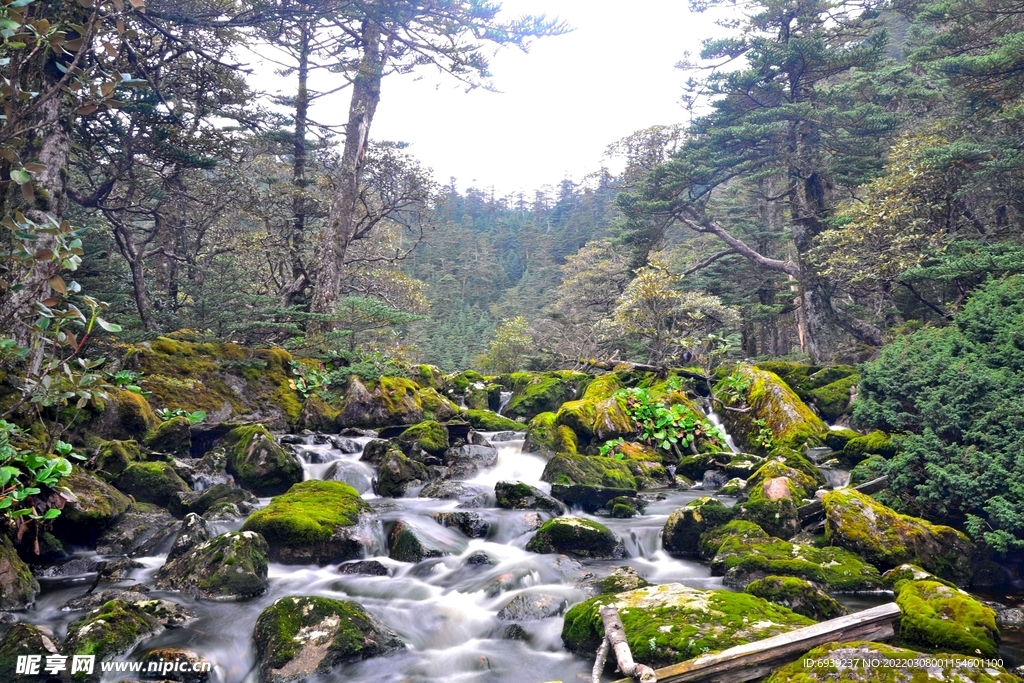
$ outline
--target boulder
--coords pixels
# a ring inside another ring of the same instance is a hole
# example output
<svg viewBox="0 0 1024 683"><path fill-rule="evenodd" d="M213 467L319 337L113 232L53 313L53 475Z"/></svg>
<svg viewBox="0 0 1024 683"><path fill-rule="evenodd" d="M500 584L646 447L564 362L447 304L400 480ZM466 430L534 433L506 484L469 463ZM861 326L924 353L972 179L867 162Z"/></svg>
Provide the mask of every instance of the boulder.
<svg viewBox="0 0 1024 683"><path fill-rule="evenodd" d="M131 500L115 488L93 475L84 471L78 467L74 467L71 474L61 479L61 485L66 487L75 495L75 501L65 505L60 516L54 520L54 534L76 544L86 544L94 542L103 530L109 526L130 507Z"/></svg>
<svg viewBox="0 0 1024 683"><path fill-rule="evenodd" d="M126 469L130 464L145 460L136 440L122 441L111 440L102 442L96 449L88 465L100 477L107 481L112 481Z"/></svg>
<svg viewBox="0 0 1024 683"><path fill-rule="evenodd" d="M422 484L432 478L431 473L425 465L404 455L397 446L392 445L379 465L377 483L377 491L380 495L388 497L402 497L408 487Z"/></svg>
<svg viewBox="0 0 1024 683"><path fill-rule="evenodd" d="M537 510L549 512L556 515L566 514L567 509L564 504L540 490L522 482L512 482L502 481L495 485L496 506L504 509Z"/></svg>
<svg viewBox="0 0 1024 683"><path fill-rule="evenodd" d="M734 386L737 377L747 386L741 393L741 401L731 401L737 404L744 401L750 408L748 412L722 411L721 417L726 428L740 446L745 450L757 453L767 451L764 441L761 437L763 428L770 429L772 445L801 449L808 445L820 445L829 431L823 421L774 373L746 365L739 365L732 377L722 379L715 388L715 396L726 397L730 395L730 385Z"/></svg>
<svg viewBox="0 0 1024 683"><path fill-rule="evenodd" d="M582 559L603 559L624 557L622 542L605 526L593 521L577 517L557 517L544 523L527 544L526 550L539 553L559 553Z"/></svg>
<svg viewBox="0 0 1024 683"><path fill-rule="evenodd" d="M561 441L558 437L558 429L555 421L557 416L555 412L544 412L537 415L527 423L523 448L523 452L532 453L539 453L549 457L554 456L556 452L576 452L575 437L571 430L567 430L571 435L571 447Z"/></svg>
<svg viewBox="0 0 1024 683"><path fill-rule="evenodd" d="M40 592L40 587L28 566L19 557L10 539L4 534L0 533L0 610L23 610L28 608L34 603L36 595Z"/></svg>
<svg viewBox="0 0 1024 683"><path fill-rule="evenodd" d="M443 453L444 461L449 469L451 478L457 480L471 478L485 468L494 466L497 462L498 453L495 447L488 445L480 445L469 444L448 449Z"/></svg>
<svg viewBox="0 0 1024 683"><path fill-rule="evenodd" d="M698 480L702 479L706 471L714 469L723 472L727 478L740 477L747 479L765 462L765 458L751 454L723 451L717 452L700 453L683 457L679 461L676 468L676 472L692 479Z"/></svg>
<svg viewBox="0 0 1024 683"><path fill-rule="evenodd" d="M417 563L423 560L453 554L459 549L452 547L406 521L397 521L388 536L389 558L404 562Z"/></svg>
<svg viewBox="0 0 1024 683"><path fill-rule="evenodd" d="M387 566L376 560L359 560L341 564L338 568L338 573L352 575L385 576L390 576L391 573Z"/></svg>
<svg viewBox="0 0 1024 683"><path fill-rule="evenodd" d="M189 490L189 486L174 470L168 462L136 462L130 464L117 478L114 483L119 490L133 497L136 501L151 503L163 507L167 507L177 494Z"/></svg>
<svg viewBox="0 0 1024 683"><path fill-rule="evenodd" d="M169 510L173 513L182 517L189 513L204 515L210 512L233 512L235 516L247 514L253 511L259 502L255 495L244 489L224 484L218 484L201 491L192 491L181 493L170 501Z"/></svg>
<svg viewBox="0 0 1024 683"><path fill-rule="evenodd" d="M798 453L792 452L783 455L781 450L776 452L748 479L746 489L748 499L737 506L737 516L757 524L770 534L785 539L791 538L801 530L797 509L807 499L812 497L819 484L823 483L820 473ZM812 476L809 471L819 476Z"/></svg>
<svg viewBox="0 0 1024 683"><path fill-rule="evenodd" d="M920 647L936 651L988 657L998 657L1000 635L994 611L962 590L936 581L926 580L903 580L896 583L896 601L902 613L899 623L898 636L900 643L912 647Z"/></svg>
<svg viewBox="0 0 1024 683"><path fill-rule="evenodd" d="M363 557L370 542L370 531L364 512L370 508L359 496L355 489L345 483L313 480L293 485L284 495L275 497L267 507L253 513L246 521L241 530L258 532L268 543L270 560L287 564L332 564Z"/></svg>
<svg viewBox="0 0 1024 683"><path fill-rule="evenodd" d="M342 436L331 436L329 440L333 448L344 454L353 454L360 453L364 448L357 442L352 439Z"/></svg>
<svg viewBox="0 0 1024 683"><path fill-rule="evenodd" d="M363 660L403 649L405 645L396 634L380 624L357 603L312 596L288 596L279 599L261 613L256 622L253 635L261 683L289 683L315 676L329 674L332 668L345 663Z"/></svg>
<svg viewBox="0 0 1024 683"><path fill-rule="evenodd" d="M404 430L398 438L401 443L418 447L429 453L439 455L447 449L449 444L449 437L447 428L436 421L428 420L414 425Z"/></svg>
<svg viewBox="0 0 1024 683"><path fill-rule="evenodd" d="M519 372L500 377L498 381L514 393L503 411L509 418L528 420L543 412L556 412L565 403L579 397L591 379L589 375L571 371L556 371L543 373Z"/></svg>
<svg viewBox="0 0 1024 683"><path fill-rule="evenodd" d="M964 534L950 527L932 524L924 520L897 513L868 496L851 489L840 489L826 494L822 499L826 516L825 532L830 543L857 553L881 569L886 570L905 563L912 563L960 585L965 585L971 578L974 546Z"/></svg>
<svg viewBox="0 0 1024 683"><path fill-rule="evenodd" d="M626 399L622 397L610 397L598 401L582 399L565 403L557 410L555 424L561 426L565 426L572 430L580 443L586 445L603 443L605 441L629 436L636 433L637 426L628 413Z"/></svg>
<svg viewBox="0 0 1024 683"><path fill-rule="evenodd" d="M144 442L145 446L154 451L184 458L190 457L191 447L191 423L189 419L183 416L178 416L163 422L145 436Z"/></svg>
<svg viewBox="0 0 1024 683"><path fill-rule="evenodd" d="M104 531L97 540L96 549L98 553L105 555L147 556L159 552L176 533L179 523L174 517L165 510L157 506L143 503L136 503L113 524Z"/></svg>
<svg viewBox="0 0 1024 683"><path fill-rule="evenodd" d="M960 683L1019 683L1019 679L985 660L971 657L945 657L941 655L925 654L902 648L873 642L853 642L849 643L831 643L814 649L790 663L775 670L763 683L790 683L797 681L804 683L877 683L881 681L900 683L915 681L956 681ZM870 665L872 661L891 662L882 668ZM846 662L857 662L853 667Z"/></svg>
<svg viewBox="0 0 1024 683"><path fill-rule="evenodd" d="M414 424L427 419L442 421L450 419L458 413L458 407L449 400L443 397L433 388L423 388L408 378L383 376L374 381L365 381L354 375L349 378L342 401L342 406L337 418L338 427L372 427L399 424Z"/></svg>
<svg viewBox="0 0 1024 683"><path fill-rule="evenodd" d="M587 580L581 585L577 583L577 587L587 588L590 593L598 595L620 593L650 586L651 584L637 572L635 568L628 566L618 566L609 575L603 578Z"/></svg>
<svg viewBox="0 0 1024 683"><path fill-rule="evenodd" d="M589 512L593 512L605 506L608 501L619 496L632 496L636 494L638 486L635 478L624 461L608 457L590 456L562 453L551 459L545 467L540 479L552 483L552 496L570 505L578 506Z"/></svg>
<svg viewBox="0 0 1024 683"><path fill-rule="evenodd" d="M727 523L734 517L734 511L714 498L704 497L689 502L686 506L674 510L670 515L663 529L662 542L664 548L669 554L686 556L699 554L699 541L702 534Z"/></svg>
<svg viewBox="0 0 1024 683"><path fill-rule="evenodd" d="M723 526L705 533L701 539L701 553L705 556L712 552L711 571L714 576L723 576L725 585L741 588L755 580L773 575L803 578L830 592L870 591L880 589L883 585L878 570L853 553L838 547L823 547L794 543L771 537L755 524L742 520L735 520Z"/></svg>
<svg viewBox="0 0 1024 683"><path fill-rule="evenodd" d="M15 674L19 656L41 655L44 663L46 656L60 654L51 634L31 624L24 622L17 622L10 627L0 639L0 668L10 680L19 683L45 683L52 678L41 669L38 675L24 674Z"/></svg>
<svg viewBox="0 0 1024 683"><path fill-rule="evenodd" d="M210 683L212 674L208 671L203 671L201 667L212 664L201 657L193 651L165 647L151 650L140 659L144 671L149 671L149 667L154 667L151 676L162 676L165 683Z"/></svg>
<svg viewBox="0 0 1024 683"><path fill-rule="evenodd" d="M457 529L470 538L486 538L491 526L479 513L468 511L454 511L452 512L437 512L432 515L433 519L443 526Z"/></svg>
<svg viewBox="0 0 1024 683"><path fill-rule="evenodd" d="M365 444L360 457L360 461L369 463L375 465L379 465L383 459L387 456L389 451L397 448L396 444L386 439L373 439Z"/></svg>
<svg viewBox="0 0 1024 683"><path fill-rule="evenodd" d="M298 423L302 428L323 432L327 432L336 430L337 419L340 411L325 401L315 393L308 396L303 403Z"/></svg>
<svg viewBox="0 0 1024 683"><path fill-rule="evenodd" d="M559 615L567 608L568 602L564 597L540 593L521 593L505 605L497 614L497 618L508 621L535 621Z"/></svg>
<svg viewBox="0 0 1024 683"><path fill-rule="evenodd" d="M858 436L847 441L842 450L841 457L843 462L850 465L854 464L872 455L878 455L888 459L894 457L897 450L895 442L885 432L875 431L866 435Z"/></svg>
<svg viewBox="0 0 1024 683"><path fill-rule="evenodd" d="M773 603L786 607L797 613L817 621L824 621L848 614L847 610L833 598L810 582L803 579L792 577L768 576L763 579L756 580L747 585L744 591Z"/></svg>
<svg viewBox="0 0 1024 683"><path fill-rule="evenodd" d="M721 590L707 591L671 583L590 599L571 608L564 617L562 639L568 649L581 656L591 658L605 635L599 609L606 604L618 607L630 649L635 661L642 662L652 667L663 667L704 654L763 639L813 624L811 619L752 595Z"/></svg>
<svg viewBox="0 0 1024 683"><path fill-rule="evenodd" d="M524 425L508 418L497 414L489 410L480 410L470 409L465 412L467 419L474 429L491 432L506 430L510 430L515 432L524 430Z"/></svg>
<svg viewBox="0 0 1024 683"><path fill-rule="evenodd" d="M196 513L188 513L180 524L180 528L172 546L167 555L165 562L170 562L184 555L197 546L216 536L208 523Z"/></svg>
<svg viewBox="0 0 1024 683"><path fill-rule="evenodd" d="M200 543L163 565L158 571L155 578L157 587L181 591L201 599L229 601L255 597L266 593L268 568L268 545L260 535L252 530L226 533Z"/></svg>
<svg viewBox="0 0 1024 683"><path fill-rule="evenodd" d="M425 485L420 491L419 496L423 498L432 498L459 501L458 508L481 508L490 506L491 495L488 489L481 486L451 481L437 481Z"/></svg>
<svg viewBox="0 0 1024 683"><path fill-rule="evenodd" d="M166 628L180 626L188 617L178 605L162 600L148 600L131 602L119 599L114 599L106 602L69 626L67 637L61 651L70 654L94 654L98 662L129 652L139 642L162 631ZM99 666L94 677L88 680L99 680Z"/></svg>
<svg viewBox="0 0 1024 683"><path fill-rule="evenodd" d="M96 424L90 427L90 434L106 439L115 440L126 440L141 439L161 424L146 398L138 393L116 388L107 392L103 413Z"/></svg>
<svg viewBox="0 0 1024 683"><path fill-rule="evenodd" d="M226 468L228 472L236 477L240 485L258 496L273 496L286 492L291 485L303 481L303 468L294 456L275 442L273 437L262 424L235 427L227 433L221 442L227 453Z"/></svg>

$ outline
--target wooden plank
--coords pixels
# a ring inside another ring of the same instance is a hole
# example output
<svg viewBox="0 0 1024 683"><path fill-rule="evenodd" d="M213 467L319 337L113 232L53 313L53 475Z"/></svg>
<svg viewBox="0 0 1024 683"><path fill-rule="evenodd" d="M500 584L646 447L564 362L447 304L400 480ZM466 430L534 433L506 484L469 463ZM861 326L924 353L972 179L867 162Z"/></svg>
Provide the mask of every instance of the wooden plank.
<svg viewBox="0 0 1024 683"><path fill-rule="evenodd" d="M703 656L656 670L657 680L663 683L682 683L700 681L711 683L737 683L762 677L775 667L792 661L813 648L827 643L863 640L874 641L886 640L894 637L893 622L900 616L900 610L896 603L888 603L873 608L725 650L721 652ZM615 683L631 683L631 679L623 679Z"/></svg>
<svg viewBox="0 0 1024 683"><path fill-rule="evenodd" d="M802 524L806 524L816 521L824 515L824 508L821 500L817 500L797 509L798 518ZM883 490L889 487L888 476L882 476L853 488L854 490L867 495Z"/></svg>

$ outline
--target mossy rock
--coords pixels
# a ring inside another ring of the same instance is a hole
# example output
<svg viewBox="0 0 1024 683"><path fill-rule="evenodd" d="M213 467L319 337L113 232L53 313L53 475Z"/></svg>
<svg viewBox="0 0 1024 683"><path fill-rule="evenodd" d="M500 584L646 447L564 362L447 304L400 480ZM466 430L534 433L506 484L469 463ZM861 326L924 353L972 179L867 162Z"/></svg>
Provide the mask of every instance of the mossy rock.
<svg viewBox="0 0 1024 683"><path fill-rule="evenodd" d="M749 412L722 411L721 417L728 431L744 450L757 453L765 452L757 440L761 427L755 420L764 420L767 428L771 429L773 444L801 450L809 445L821 445L828 431L823 421L774 373L741 364L736 370L749 384L743 398L750 408ZM715 386L716 395L727 396L725 379Z"/></svg>
<svg viewBox="0 0 1024 683"><path fill-rule="evenodd" d="M599 611L603 605L616 605L622 620L628 644L635 660L656 668L670 665L702 655L770 637L813 624L811 619L752 595L721 590L707 591L676 584L663 584L612 595L603 595L573 606L563 618L562 639L568 649L581 656L591 658L605 635Z"/></svg>
<svg viewBox="0 0 1024 683"><path fill-rule="evenodd" d="M0 639L0 669L12 677L9 680L19 683L46 683L53 679L41 669L45 664L45 659L40 668L40 673L36 675L24 674L13 674L17 669L18 658L24 656L57 654L58 650L53 639L38 627L24 622L18 622L10 626Z"/></svg>
<svg viewBox="0 0 1024 683"><path fill-rule="evenodd" d="M162 631L164 616L181 612L174 604L161 600L152 600L133 602L116 599L105 603L68 627L68 634L62 650L66 653L82 655L95 655L98 662L128 652L139 642ZM82 676L72 680L98 680L99 676Z"/></svg>
<svg viewBox="0 0 1024 683"><path fill-rule="evenodd" d="M608 457L575 455L562 452L548 462L540 478L552 484L552 496L570 505L577 505L590 512L600 509L611 499L623 495L634 496L638 489L637 481L625 461Z"/></svg>
<svg viewBox="0 0 1024 683"><path fill-rule="evenodd" d="M466 418L475 429L482 431L521 431L525 428L523 424L507 418L489 410L478 410L470 409L465 412Z"/></svg>
<svg viewBox="0 0 1024 683"><path fill-rule="evenodd" d="M932 524L924 520L897 513L870 497L851 489L840 489L826 494L822 500L826 516L826 536L831 543L857 553L883 570L907 563L912 563L960 585L965 585L971 578L974 546L964 534L950 527Z"/></svg>
<svg viewBox="0 0 1024 683"><path fill-rule="evenodd" d="M337 420L340 410L331 405L317 394L310 394L303 403L298 423L302 428L320 432L333 432L336 428Z"/></svg>
<svg viewBox="0 0 1024 683"><path fill-rule="evenodd" d="M138 501L156 504L162 507L167 507L178 493L190 490L188 484L178 476L170 464L163 462L136 462L130 464L117 478L114 483L119 490L131 496Z"/></svg>
<svg viewBox="0 0 1024 683"><path fill-rule="evenodd" d="M556 425L562 425L572 430L576 436L579 443L584 447L594 443L601 443L608 440L630 436L636 433L637 427L626 411L626 399L618 396L596 401L582 399L564 403L556 413Z"/></svg>
<svg viewBox="0 0 1024 683"><path fill-rule="evenodd" d="M898 643L912 647L923 647L929 650L987 657L998 656L1000 635L996 622L996 612L963 591L936 581L924 580L910 580L897 583L896 590L897 594L896 601L902 611L898 629Z"/></svg>
<svg viewBox="0 0 1024 683"><path fill-rule="evenodd" d="M224 484L216 484L210 488L177 496L171 502L168 508L171 513L179 517L183 517L189 513L203 515L212 509L224 507L229 505L243 511L247 506L255 506L259 501L253 494L244 489Z"/></svg>
<svg viewBox="0 0 1024 683"><path fill-rule="evenodd" d="M923 655L912 650L873 642L856 641L844 643L832 643L813 649L791 663L775 670L763 683L926 683L932 681L955 681L959 683L1019 683L1020 679L1001 668L989 664L985 660L959 656ZM872 665L873 661L886 661L894 663L883 667ZM854 666L847 666L846 662L854 662Z"/></svg>
<svg viewBox="0 0 1024 683"><path fill-rule="evenodd" d="M448 430L444 425L432 420L428 420L416 424L406 429L399 435L398 440L405 444L415 445L427 452L439 455L448 448L449 438Z"/></svg>
<svg viewBox="0 0 1024 683"><path fill-rule="evenodd" d="M788 467L800 471L816 483L812 484L807 483L800 483L802 487L811 492L816 488L824 485L828 482L825 477L817 467L807 457L803 452L790 448L778 446L772 449L765 463L776 461Z"/></svg>
<svg viewBox="0 0 1024 683"><path fill-rule="evenodd" d="M567 371L554 371L556 372L538 373L522 372L501 376L497 381L514 393L504 409L504 414L513 419L529 420L543 412L557 412L561 405L580 397L591 380L590 376L582 373Z"/></svg>
<svg viewBox="0 0 1024 683"><path fill-rule="evenodd" d="M487 385L482 382L473 382L466 389L462 400L469 409L480 410L485 410L489 409L490 403L490 396L493 390L491 387L497 387L500 394L500 385Z"/></svg>
<svg viewBox="0 0 1024 683"><path fill-rule="evenodd" d="M402 562L417 563L423 560L452 554L463 549L451 547L425 533L409 522L400 520L392 528L388 536L389 558Z"/></svg>
<svg viewBox="0 0 1024 683"><path fill-rule="evenodd" d="M613 570L611 574L604 578L597 581L596 587L600 595L621 593L647 587L651 585L648 581L638 574L635 568L628 566L619 566Z"/></svg>
<svg viewBox="0 0 1024 683"><path fill-rule="evenodd" d="M411 378L420 386L426 388L431 388L439 392L444 390L446 383L442 371L437 366L426 364L420 364L412 367L410 371Z"/></svg>
<svg viewBox="0 0 1024 683"><path fill-rule="evenodd" d="M268 545L261 535L252 531L228 532L200 543L182 555L168 562L159 569L155 577L157 587L181 591L202 599L215 600L238 600L256 597L266 592L268 568Z"/></svg>
<svg viewBox="0 0 1024 683"><path fill-rule="evenodd" d="M854 373L825 385L811 390L809 392L813 404L823 418L831 422L835 422L850 412L853 391L859 382L859 374ZM831 369L827 369L819 372L826 372Z"/></svg>
<svg viewBox="0 0 1024 683"><path fill-rule="evenodd" d="M745 592L785 607L816 621L824 621L848 614L847 610L833 598L808 581L793 577L768 576L763 579L756 580L746 586Z"/></svg>
<svg viewBox="0 0 1024 683"><path fill-rule="evenodd" d="M342 482L310 480L293 485L286 494L273 498L268 506L251 514L241 530L259 532L269 545L269 556L272 561L288 564L331 564L361 558L369 541L369 530L364 528L362 516L369 508L354 488Z"/></svg>
<svg viewBox="0 0 1024 683"><path fill-rule="evenodd" d="M358 603L315 596L288 596L279 599L260 613L255 625L253 636L262 683L288 683L330 673L333 667L390 653L404 648L404 644L396 634L380 624Z"/></svg>
<svg viewBox="0 0 1024 683"><path fill-rule="evenodd" d="M54 522L54 532L57 536L78 544L95 542L99 535L130 507L131 501L128 497L106 482L76 466L70 475L60 480L60 485L69 489L75 495L75 501L65 505L60 516Z"/></svg>
<svg viewBox="0 0 1024 683"><path fill-rule="evenodd" d="M701 534L698 544L698 554L703 560L710 561L717 555L722 545L727 538L732 538L748 544L759 543L771 538L761 527L754 523L744 520L732 520L720 526L711 528Z"/></svg>
<svg viewBox="0 0 1024 683"><path fill-rule="evenodd" d="M458 373L444 377L445 386L455 393L460 395L465 393L469 386L473 383L486 384L486 378L480 373L470 369Z"/></svg>
<svg viewBox="0 0 1024 683"><path fill-rule="evenodd" d="M705 535L701 540L702 552L707 552L717 542L717 551L711 562L712 575L723 576L726 585L742 587L755 580L769 576L793 576L809 580L825 590L844 592L877 590L883 585L878 570L847 550L835 547L816 547L812 545L799 544L768 536L758 527L746 521L735 520ZM749 527L761 531L762 536Z"/></svg>
<svg viewBox="0 0 1024 683"><path fill-rule="evenodd" d="M842 428L844 429L830 429L825 438L825 445L835 451L841 451L849 441L862 435L854 430Z"/></svg>
<svg viewBox="0 0 1024 683"><path fill-rule="evenodd" d="M882 576L883 581L887 587L896 591L897 585L904 581L935 581L956 589L956 585L941 578L937 577L918 566L908 563L896 567L885 572Z"/></svg>
<svg viewBox="0 0 1024 683"><path fill-rule="evenodd" d="M737 477L729 480L721 487L717 493L717 495L725 497L739 497L745 494L747 486L746 480Z"/></svg>
<svg viewBox="0 0 1024 683"><path fill-rule="evenodd" d="M794 452L788 457L771 457L746 481L747 500L738 505L737 516L760 525L768 534L785 539L793 538L801 529L797 509L805 498L810 498L820 482L801 469L797 469L790 465L802 466L804 459ZM820 475L810 464L806 468Z"/></svg>
<svg viewBox="0 0 1024 683"><path fill-rule="evenodd" d="M689 502L686 506L674 510L670 515L663 529L662 542L664 548L669 554L688 556L699 554L699 544L701 535L731 521L735 512L713 497L703 497Z"/></svg>
<svg viewBox="0 0 1024 683"><path fill-rule="evenodd" d="M595 402L610 398L618 391L624 388L624 384L618 373L610 372L595 377L587 386L582 395L582 399Z"/></svg>
<svg viewBox="0 0 1024 683"><path fill-rule="evenodd" d="M396 447L389 447L381 461L378 470L378 493L383 496L390 497L402 497L408 487L424 483L430 480L430 473L427 467L422 463L407 457Z"/></svg>
<svg viewBox="0 0 1024 683"><path fill-rule="evenodd" d="M40 591L40 587L28 566L19 556L13 544L6 534L0 533L0 610L23 610L28 608L34 603L36 596Z"/></svg>
<svg viewBox="0 0 1024 683"><path fill-rule="evenodd" d="M888 475L888 460L880 456L876 455L867 458L863 460L850 470L850 474L849 487L855 487L881 477Z"/></svg>
<svg viewBox="0 0 1024 683"><path fill-rule="evenodd" d="M538 553L559 553L582 559L605 559L623 557L623 545L608 528L594 521L576 517L557 517L544 523L527 544L526 550Z"/></svg>
<svg viewBox="0 0 1024 683"><path fill-rule="evenodd" d="M522 482L513 482L501 481L495 485L496 507L505 509L526 510L538 510L550 512L556 515L565 514L567 510L564 504L536 488Z"/></svg>
<svg viewBox="0 0 1024 683"><path fill-rule="evenodd" d="M844 446L842 456L847 463L854 463L864 459L871 455L880 455L886 458L893 458L897 451L897 446L890 436L881 431L875 431L863 436L859 436L848 441Z"/></svg>
<svg viewBox="0 0 1024 683"><path fill-rule="evenodd" d="M557 414L553 412L544 412L537 415L527 423L523 452L538 453L551 457L557 452L575 452L575 446L571 450L557 442L557 427L556 422Z"/></svg>
<svg viewBox="0 0 1024 683"><path fill-rule="evenodd" d="M163 422L145 436L144 445L155 451L179 457L189 457L191 449L191 423L187 417L178 416Z"/></svg>
<svg viewBox="0 0 1024 683"><path fill-rule="evenodd" d="M227 453L226 470L236 477L239 484L259 496L271 496L281 494L303 479L303 470L301 465L293 455L276 443L273 437L262 424L238 426L228 432L220 441Z"/></svg>
<svg viewBox="0 0 1024 683"><path fill-rule="evenodd" d="M131 464L145 459L136 441L132 440L126 441L111 440L102 442L96 449L93 456L88 463L89 467L95 471L97 475L108 481L113 480Z"/></svg>
<svg viewBox="0 0 1024 683"><path fill-rule="evenodd" d="M121 389L112 389L107 392L108 397L104 404L104 410L96 426L90 430L92 434L111 440L140 440L161 424L146 398L137 393Z"/></svg>
<svg viewBox="0 0 1024 683"><path fill-rule="evenodd" d="M712 470L721 471L729 477L741 477L746 480L763 465L767 460L763 457L751 454L735 453L727 451L701 453L685 456L679 460L676 469L676 473L698 481L703 479L705 472Z"/></svg>

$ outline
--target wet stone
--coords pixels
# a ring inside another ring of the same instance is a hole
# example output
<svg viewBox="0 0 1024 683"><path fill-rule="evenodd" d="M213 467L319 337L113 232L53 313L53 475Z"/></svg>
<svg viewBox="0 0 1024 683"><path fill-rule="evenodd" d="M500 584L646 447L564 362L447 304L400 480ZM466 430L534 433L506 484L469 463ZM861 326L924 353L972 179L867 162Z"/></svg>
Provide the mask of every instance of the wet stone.
<svg viewBox="0 0 1024 683"><path fill-rule="evenodd" d="M104 555L120 555L143 556L151 555L170 540L176 531L179 521L164 509L148 505L135 507L124 514L110 527L102 533L97 544L97 553Z"/></svg>
<svg viewBox="0 0 1024 683"><path fill-rule="evenodd" d="M115 600L132 603L151 599L148 594L152 588L143 584L138 584L129 588L112 588L71 599L62 606L63 611L78 611L95 609L110 601Z"/></svg>
<svg viewBox="0 0 1024 683"><path fill-rule="evenodd" d="M522 433L511 431L503 431L495 434L490 437L490 441L493 443L505 442L515 440L522 437Z"/></svg>
<svg viewBox="0 0 1024 683"><path fill-rule="evenodd" d="M494 563L490 556L485 551L477 551L467 556L465 563L469 566L486 566L493 565Z"/></svg>
<svg viewBox="0 0 1024 683"><path fill-rule="evenodd" d="M385 565L378 561L374 560L364 560L341 564L338 568L338 572L342 574L355 575L390 576L390 571Z"/></svg>
<svg viewBox="0 0 1024 683"><path fill-rule="evenodd" d="M443 526L457 529L470 538L485 538L489 531L490 525L479 513L467 511L457 511L453 512L438 512L433 514L432 518Z"/></svg>
<svg viewBox="0 0 1024 683"><path fill-rule="evenodd" d="M420 490L419 497L452 500L458 500L461 508L477 508L489 506L490 491L484 487L468 484L461 482L442 481L429 483Z"/></svg>
<svg viewBox="0 0 1024 683"><path fill-rule="evenodd" d="M362 451L362 446L357 442L349 438L338 436L331 437L330 442L333 448L344 454L355 454Z"/></svg>
<svg viewBox="0 0 1024 683"><path fill-rule="evenodd" d="M507 621L531 621L543 619L561 614L569 604L563 597L548 594L536 593L524 593L514 598L498 612L497 618Z"/></svg>
<svg viewBox="0 0 1024 683"><path fill-rule="evenodd" d="M165 560L169 562L183 555L197 545L210 539L215 535L206 520L194 513L189 513L182 522L180 530Z"/></svg>
<svg viewBox="0 0 1024 683"><path fill-rule="evenodd" d="M503 634L504 639L509 640L527 641L530 639L528 634L523 627L518 624L511 624L504 629Z"/></svg>

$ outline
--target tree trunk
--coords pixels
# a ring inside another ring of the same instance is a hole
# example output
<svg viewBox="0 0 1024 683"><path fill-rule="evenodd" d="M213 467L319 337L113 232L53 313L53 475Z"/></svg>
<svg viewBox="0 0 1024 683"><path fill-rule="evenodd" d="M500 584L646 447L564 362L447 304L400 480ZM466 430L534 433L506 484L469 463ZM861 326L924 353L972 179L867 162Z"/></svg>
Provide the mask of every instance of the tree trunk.
<svg viewBox="0 0 1024 683"><path fill-rule="evenodd" d="M306 199L305 194L308 183L306 176L306 168L308 153L306 141L309 101L308 80L311 31L308 23L304 22L300 25L300 34L298 50L298 85L295 104L293 151L293 182L292 221L290 233L287 239L290 257L292 281L281 291L282 307L290 306L296 297L307 285L304 265L302 261L302 251L306 226Z"/></svg>
<svg viewBox="0 0 1024 683"><path fill-rule="evenodd" d="M385 56L381 48L381 29L373 20L367 19L362 27L363 53L354 82L338 184L338 189L330 210L322 241L318 246L319 254L313 288L311 309L314 313L325 315L332 314L341 294L342 266L355 224L359 186L368 144L370 125L380 98L380 91ZM330 320L321 319L311 323L311 332L326 332L335 326Z"/></svg>

